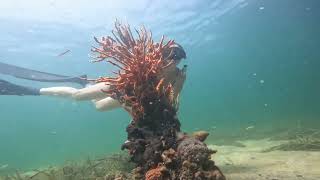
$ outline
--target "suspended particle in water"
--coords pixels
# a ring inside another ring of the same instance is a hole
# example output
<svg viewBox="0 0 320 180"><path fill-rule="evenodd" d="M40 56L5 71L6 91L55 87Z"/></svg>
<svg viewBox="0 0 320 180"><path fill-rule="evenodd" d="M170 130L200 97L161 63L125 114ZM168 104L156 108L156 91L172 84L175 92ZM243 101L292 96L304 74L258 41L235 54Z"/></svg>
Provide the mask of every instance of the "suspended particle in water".
<svg viewBox="0 0 320 180"><path fill-rule="evenodd" d="M264 106L267 107L268 105L269 104L265 103Z"/></svg>
<svg viewBox="0 0 320 180"><path fill-rule="evenodd" d="M27 32L30 33L34 33L36 31L32 29L28 29Z"/></svg>
<svg viewBox="0 0 320 180"><path fill-rule="evenodd" d="M54 7L55 5L55 0L50 0L49 3L50 6Z"/></svg>
<svg viewBox="0 0 320 180"><path fill-rule="evenodd" d="M265 82L265 81L261 79L259 82L261 83L259 84L264 84Z"/></svg>
<svg viewBox="0 0 320 180"><path fill-rule="evenodd" d="M251 74L255 77L257 76L257 73L255 73Z"/></svg>
<svg viewBox="0 0 320 180"><path fill-rule="evenodd" d="M72 102L72 106L78 106L78 103L76 102Z"/></svg>
<svg viewBox="0 0 320 180"><path fill-rule="evenodd" d="M262 6L258 8L260 9L258 10L264 10L266 8Z"/></svg>
<svg viewBox="0 0 320 180"><path fill-rule="evenodd" d="M312 9L310 7L306 7L305 9L306 11L310 11Z"/></svg>

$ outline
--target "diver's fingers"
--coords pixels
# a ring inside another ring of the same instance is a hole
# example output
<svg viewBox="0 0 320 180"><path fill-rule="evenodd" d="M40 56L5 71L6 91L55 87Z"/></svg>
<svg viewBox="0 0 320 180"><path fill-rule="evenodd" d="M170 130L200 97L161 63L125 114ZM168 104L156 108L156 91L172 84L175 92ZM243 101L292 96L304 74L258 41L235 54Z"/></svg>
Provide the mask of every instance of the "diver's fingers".
<svg viewBox="0 0 320 180"><path fill-rule="evenodd" d="M102 91L106 91L109 90L110 86L105 83L97 83L97 84L80 89L75 93L71 96L76 100L88 100L97 99L101 99L106 97L106 93Z"/></svg>
<svg viewBox="0 0 320 180"><path fill-rule="evenodd" d="M40 90L40 94L43 95L51 96L68 97L73 97L71 96L79 90L71 87L51 87L49 88L41 88Z"/></svg>
<svg viewBox="0 0 320 180"><path fill-rule="evenodd" d="M102 99L93 103L95 104L97 110L102 111L109 111L116 108L122 107L120 103L118 102L119 101L110 97L108 97L103 99Z"/></svg>

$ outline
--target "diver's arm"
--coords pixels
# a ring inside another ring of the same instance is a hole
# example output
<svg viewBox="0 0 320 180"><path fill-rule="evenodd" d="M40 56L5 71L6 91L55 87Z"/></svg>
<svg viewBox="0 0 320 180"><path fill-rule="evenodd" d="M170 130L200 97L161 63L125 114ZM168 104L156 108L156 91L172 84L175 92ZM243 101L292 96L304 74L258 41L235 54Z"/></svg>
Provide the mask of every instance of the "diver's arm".
<svg viewBox="0 0 320 180"><path fill-rule="evenodd" d="M182 90L184 83L186 79L186 71L187 67L186 65L181 69L177 68L177 74L175 79L173 83L174 93L176 98L179 95Z"/></svg>
<svg viewBox="0 0 320 180"><path fill-rule="evenodd" d="M107 97L105 93L102 91L104 91L108 90L110 86L105 84L106 83L97 83L97 84L80 89L78 89L70 87L57 87L41 88L40 90L40 94L43 95L52 96L65 97L69 97L76 100L83 101L81 100L86 100L101 99Z"/></svg>
<svg viewBox="0 0 320 180"><path fill-rule="evenodd" d="M105 84L107 83L101 82L103 83L98 83L91 86L89 86L85 88L80 89L72 95L72 98L76 100L84 100L101 99L107 97L107 94L103 91L107 91L110 89L110 85Z"/></svg>
<svg viewBox="0 0 320 180"><path fill-rule="evenodd" d="M113 110L113 109L122 107L118 100L112 98L107 96L105 92L102 92L109 90L110 86L105 84L106 83L99 83L85 88L79 89L68 87L59 87L41 88L40 91L41 95L55 96L62 97L68 97L79 101L86 100L92 100L92 101L95 105L96 109L100 111L108 111Z"/></svg>
<svg viewBox="0 0 320 180"><path fill-rule="evenodd" d="M47 88L41 88L40 90L40 94L43 95L50 96L67 97L72 97L72 95L78 91L78 89L70 87L51 87Z"/></svg>
<svg viewBox="0 0 320 180"><path fill-rule="evenodd" d="M181 91L186 78L186 71L187 67L186 65L181 69L177 67L173 64L174 65L169 66L163 70L164 71L160 73L158 77L159 77L159 79L165 78L165 83L167 84L171 83L172 86L173 84L174 93L175 97L177 97Z"/></svg>
<svg viewBox="0 0 320 180"><path fill-rule="evenodd" d="M102 111L108 111L118 108L122 107L118 100L114 99L110 97L108 97L95 101L93 101L97 110Z"/></svg>

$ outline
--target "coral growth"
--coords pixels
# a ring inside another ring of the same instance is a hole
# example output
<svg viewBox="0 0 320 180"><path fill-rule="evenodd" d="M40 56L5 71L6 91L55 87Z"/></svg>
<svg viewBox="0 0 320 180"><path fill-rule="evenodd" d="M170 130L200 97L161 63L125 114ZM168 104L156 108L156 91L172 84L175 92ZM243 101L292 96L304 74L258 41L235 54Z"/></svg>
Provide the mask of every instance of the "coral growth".
<svg viewBox="0 0 320 180"><path fill-rule="evenodd" d="M146 172L145 177L146 180L157 180L165 178L165 172L167 171L166 167L160 165L160 166L157 167L149 170Z"/></svg>
<svg viewBox="0 0 320 180"><path fill-rule="evenodd" d="M137 33L139 38L135 41L129 26L122 25L116 21L115 26L116 31L112 31L114 38L110 37L111 36L103 37L101 40L95 39L100 46L99 48L93 48L92 51L98 53L95 61L101 61L105 60L120 69L118 72L114 72L118 77L103 77L97 80L97 82L106 82L114 87L108 92L111 96L116 98L126 106L131 107L131 112L134 120L138 120L139 118L143 118L144 113L149 111L146 110L147 104L157 103L157 100L162 99L167 100L168 105L174 102L173 95L173 89L170 83L166 85L164 83L164 79L158 79L157 77L163 69L173 64L173 60L164 59L161 52L168 51L169 47L175 43L171 40L164 44L164 36L158 44L153 42L151 33L148 33L145 28L141 28Z"/></svg>
<svg viewBox="0 0 320 180"><path fill-rule="evenodd" d="M196 140L197 139L200 140L202 142L204 142L208 136L210 134L206 131L197 131L192 134Z"/></svg>
<svg viewBox="0 0 320 180"><path fill-rule="evenodd" d="M204 141L208 134L206 132L198 133L196 138L180 132L180 123L177 117L179 90L180 92L183 82L178 85L175 84L180 75L184 75L184 71L176 67L178 60L171 54L175 53L171 48L177 44L172 40L165 42L163 35L159 43L153 43L151 32L147 32L145 28L136 31L138 37L135 39L128 25L122 25L117 21L113 32L114 37L107 36L100 39L94 38L99 45L91 50L97 54L96 61L106 61L117 67L116 77L103 77L98 79L97 82L104 82L108 84L112 87L107 93L112 97L116 99L131 113L133 120L128 126L126 130L128 134L128 140L123 144L122 149L127 149L131 157L131 160L138 165L133 172L135 179L147 179L147 180L160 179L225 179L221 172L210 159L211 154L215 151L209 150ZM168 69L172 69L176 70L175 76L171 77L167 75ZM186 56L183 50L182 55Z"/></svg>
<svg viewBox="0 0 320 180"><path fill-rule="evenodd" d="M213 179L211 180L220 179L225 179L220 170L215 166L214 161L210 160L212 154L217 152L207 148L207 147L204 143L197 139L193 138L186 138L186 139L182 141L179 145L177 149L177 154L179 158L182 163L182 165L179 178L184 179Z"/></svg>

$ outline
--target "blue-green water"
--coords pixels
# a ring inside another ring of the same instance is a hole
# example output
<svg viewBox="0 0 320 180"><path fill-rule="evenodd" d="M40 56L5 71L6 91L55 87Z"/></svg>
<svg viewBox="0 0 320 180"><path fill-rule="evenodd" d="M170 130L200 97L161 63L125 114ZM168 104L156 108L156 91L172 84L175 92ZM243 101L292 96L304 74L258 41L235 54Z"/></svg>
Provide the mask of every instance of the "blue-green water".
<svg viewBox="0 0 320 180"><path fill-rule="evenodd" d="M211 142L217 136L220 140L231 135L241 136L240 132L252 125L257 136L263 132L266 138L274 133L302 126L315 128L320 126L320 53L319 49L320 41L320 3L316 0L207 0L193 0L176 2L143 0L128 2L121 0L114 2L96 0L76 2L59 0L41 1L33 0L26 2L15 0L11 2L0 2L0 61L37 70L69 75L80 75L85 74L93 78L110 73L110 66L102 63L91 64L89 56L91 45L94 45L93 36L109 35L116 17L136 27L143 24L152 31L157 40L163 34L182 44L188 55L184 63L188 64L187 80L181 95L179 116L184 130L190 132L199 129L211 131ZM119 151L121 145L126 139L125 127L131 119L125 111L99 112L95 110L91 102L77 102L66 99L48 97L0 96L0 164L8 164L10 168L18 168L27 169L61 163L67 160L83 159L89 156L98 156ZM36 83L1 75L0 78L24 85L39 87L58 86L47 83ZM69 48L71 52L60 58L55 56Z"/></svg>

